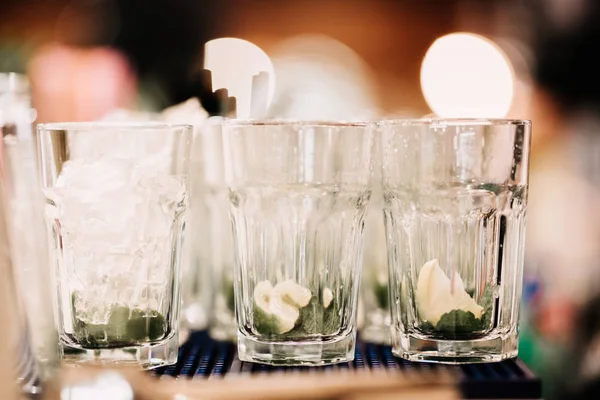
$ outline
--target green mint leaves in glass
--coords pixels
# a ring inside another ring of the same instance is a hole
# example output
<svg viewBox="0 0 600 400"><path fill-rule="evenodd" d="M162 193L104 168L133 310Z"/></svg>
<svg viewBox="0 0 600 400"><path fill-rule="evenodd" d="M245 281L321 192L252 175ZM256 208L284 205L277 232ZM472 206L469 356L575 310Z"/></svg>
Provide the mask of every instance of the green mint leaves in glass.
<svg viewBox="0 0 600 400"><path fill-rule="evenodd" d="M266 121L246 122L233 120L225 123L223 129L226 180L229 191L230 210L233 230L235 303L238 333L238 355L241 360L276 365L322 365L351 361L354 357L357 309L362 259L363 225L371 193L373 125L366 123L287 122Z"/></svg>
<svg viewBox="0 0 600 400"><path fill-rule="evenodd" d="M284 335L289 338L300 338L312 335L335 334L340 324L340 318L339 307L334 300L333 292L327 288L323 289L321 296L313 295L310 290L290 280L284 281L272 286L270 282L265 280L256 285L254 291L254 313L253 317L254 327L257 333L264 336L273 336Z"/></svg>
<svg viewBox="0 0 600 400"><path fill-rule="evenodd" d="M522 282L528 178L528 164L531 124L527 121L505 120L434 120L387 121L380 123L384 209L389 266L393 353L406 359L456 363L497 361L517 356L518 348L518 328Z"/></svg>
<svg viewBox="0 0 600 400"><path fill-rule="evenodd" d="M192 137L190 126L153 123L125 124L101 123L60 123L38 125L38 132L43 180L43 189L46 200L45 214L55 264L59 341L66 363L134 364L148 369L175 363L177 359L181 277L180 262L188 198L189 151Z"/></svg>

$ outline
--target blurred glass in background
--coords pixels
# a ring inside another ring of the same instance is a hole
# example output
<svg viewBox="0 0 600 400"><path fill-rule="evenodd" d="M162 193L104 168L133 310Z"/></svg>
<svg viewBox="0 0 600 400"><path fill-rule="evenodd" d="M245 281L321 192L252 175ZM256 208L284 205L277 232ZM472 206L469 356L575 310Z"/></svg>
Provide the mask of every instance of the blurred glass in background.
<svg viewBox="0 0 600 400"><path fill-rule="evenodd" d="M19 398L16 382L17 378L25 392L31 392L32 382L31 377L15 368L19 363L21 356L15 349L21 348L19 338L25 332L23 322L15 292L15 282L13 278L11 261L6 226L4 207L0 207L0 272L4 278L0 280L0 317L5 323L6 328L0 330L0 398L8 400L15 400ZM3 196L0 196L0 202L3 203Z"/></svg>
<svg viewBox="0 0 600 400"><path fill-rule="evenodd" d="M223 164L223 146L221 136L222 117L213 117L206 122L195 139L192 162L196 176L192 187L190 233L187 239L192 248L195 261L188 284L194 286L192 290L187 290L191 307L183 308L190 327L198 327L201 317L200 311L204 310L207 314L211 336L218 340L236 341L237 335L237 325L235 319L235 301L233 289L233 240L229 215L229 192L225 184Z"/></svg>
<svg viewBox="0 0 600 400"><path fill-rule="evenodd" d="M202 115L201 111L189 109L187 113L181 113L180 117L195 125L196 131L192 152L192 184L190 202L190 230L186 236L186 259L184 263L183 312L185 326L194 329L207 328L215 339L235 341L237 335L233 290L233 267L232 234L229 218L228 191L225 185L222 153L221 126L223 118L213 117L207 120L198 120ZM271 61L264 51L254 44L238 38L221 38L206 42L203 74L209 81L211 89L223 104L219 107L221 114L241 118L263 118L272 101L275 88L275 75Z"/></svg>
<svg viewBox="0 0 600 400"><path fill-rule="evenodd" d="M37 148L33 128L36 112L31 106L31 95L27 78L19 73L0 74L0 131L2 135L2 191L8 238L11 256L12 272L7 276L14 277L15 288L11 288L18 308L18 317L23 320L14 326L19 329L18 343L14 344L21 359L17 372L24 391L34 393L41 391L41 385L53 376L57 364L58 354L52 304L52 285L45 227L43 222L42 199L36 157Z"/></svg>
<svg viewBox="0 0 600 400"><path fill-rule="evenodd" d="M383 216L383 194L381 188L381 169L377 167L381 162L380 135L376 135L374 141L374 164L371 199L369 211L365 220L365 240L363 252L363 270L358 313L363 318L359 327L362 339L374 343L391 344L390 327L391 321L390 308L389 285L387 261L386 235Z"/></svg>

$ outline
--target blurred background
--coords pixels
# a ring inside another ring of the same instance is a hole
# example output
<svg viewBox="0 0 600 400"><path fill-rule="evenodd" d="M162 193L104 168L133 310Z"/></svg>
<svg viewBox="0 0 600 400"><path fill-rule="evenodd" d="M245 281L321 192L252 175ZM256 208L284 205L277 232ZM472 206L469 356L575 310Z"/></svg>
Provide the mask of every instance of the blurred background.
<svg viewBox="0 0 600 400"><path fill-rule="evenodd" d="M39 122L95 120L117 109L155 112L195 97L210 115L264 116L292 118L369 119L388 117L419 117L433 113L445 117L467 116L532 119L534 126L520 356L543 380L547 398L591 398L600 392L600 211L600 57L600 1L594 0L413 0L212 0L0 0L0 72L18 72L28 74ZM257 111L257 95L263 107Z"/></svg>

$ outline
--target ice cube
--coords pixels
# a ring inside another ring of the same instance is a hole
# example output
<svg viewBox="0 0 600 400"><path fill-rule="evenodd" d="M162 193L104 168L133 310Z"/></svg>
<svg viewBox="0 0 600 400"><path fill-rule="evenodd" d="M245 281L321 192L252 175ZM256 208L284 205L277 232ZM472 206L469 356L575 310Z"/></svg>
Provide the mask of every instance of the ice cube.
<svg viewBox="0 0 600 400"><path fill-rule="evenodd" d="M167 300L171 262L175 221L184 210L186 202L186 183L182 177L172 175L166 165L172 162L170 154L158 150L158 143L151 143L146 146L141 146L127 156L124 150L116 158L112 155L101 157L96 152L90 159L79 158L65 162L54 187L44 191L50 201L46 211L47 222L54 227L60 268L64 270L61 285L63 303L69 302L73 293L78 293L72 304L76 318L87 323L104 324L108 322L110 312L116 305L134 308L156 310Z"/></svg>

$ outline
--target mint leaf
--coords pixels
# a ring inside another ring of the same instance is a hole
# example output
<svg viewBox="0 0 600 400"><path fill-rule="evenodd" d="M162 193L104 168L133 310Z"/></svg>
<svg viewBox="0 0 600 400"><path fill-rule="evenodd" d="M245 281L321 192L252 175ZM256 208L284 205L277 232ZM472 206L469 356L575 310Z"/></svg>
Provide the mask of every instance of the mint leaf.
<svg viewBox="0 0 600 400"><path fill-rule="evenodd" d="M267 314L254 302L253 309L253 320L254 328L259 334L268 336L278 333L276 317Z"/></svg>
<svg viewBox="0 0 600 400"><path fill-rule="evenodd" d="M307 305L299 309L299 317L293 329L285 334L281 334L282 337L288 338L301 337L309 335L329 335L337 333L340 329L341 319L339 306L336 300L332 300L327 308L323 307L322 300L316 296L313 296ZM278 335L277 318L267 314L254 303L253 312L253 325L255 330L262 335Z"/></svg>
<svg viewBox="0 0 600 400"><path fill-rule="evenodd" d="M454 334L462 334L482 330L482 320L475 317L473 313L469 311L457 310L453 310L442 315L435 327L435 330L449 335Z"/></svg>
<svg viewBox="0 0 600 400"><path fill-rule="evenodd" d="M389 284L382 284L379 282L374 282L374 293L376 301L378 308L386 310L389 308Z"/></svg>
<svg viewBox="0 0 600 400"><path fill-rule="evenodd" d="M166 330L166 322L163 316L158 312L151 310L149 311L134 309L131 314L130 318L126 324L126 328L127 336L133 340L139 341L148 340L153 341L161 339L165 336Z"/></svg>
<svg viewBox="0 0 600 400"><path fill-rule="evenodd" d="M338 302L334 299L324 311L323 324L323 329L321 333L326 335L330 335L339 332L340 328L341 322L340 308Z"/></svg>
<svg viewBox="0 0 600 400"><path fill-rule="evenodd" d="M302 335L318 333L318 329L323 316L323 307L318 301L317 297L313 296L307 305L300 309L300 316L294 329L289 333L292 335Z"/></svg>
<svg viewBox="0 0 600 400"><path fill-rule="evenodd" d="M341 318L339 314L339 307L336 299L332 300L327 309L323 306L321 301L314 295L308 305L300 309L300 317L296 326L289 334L294 336L305 335L314 335L318 334L325 335L329 335L338 332L340 328Z"/></svg>
<svg viewBox="0 0 600 400"><path fill-rule="evenodd" d="M432 323L428 321L425 321L420 324L420 329L425 332L431 332L435 331L435 327Z"/></svg>
<svg viewBox="0 0 600 400"><path fill-rule="evenodd" d="M492 192L497 195L502 191L502 186L492 183L487 183L480 185L480 187L478 188Z"/></svg>
<svg viewBox="0 0 600 400"><path fill-rule="evenodd" d="M130 317L130 308L123 306L116 306L112 309L109 320L107 325L103 325L105 328L109 337L114 340L119 340L127 337L127 323Z"/></svg>
<svg viewBox="0 0 600 400"><path fill-rule="evenodd" d="M166 320L160 313L154 310L149 311L137 309L130 310L127 306L116 306L111 310L109 320L107 324L89 324L79 319L75 319L73 338L82 346L86 348L110 348L131 346L142 342L155 341L164 338L168 332Z"/></svg>
<svg viewBox="0 0 600 400"><path fill-rule="evenodd" d="M233 313L235 312L235 302L234 285L232 281L226 280L224 287L223 292L225 295L226 305L229 310Z"/></svg>
<svg viewBox="0 0 600 400"><path fill-rule="evenodd" d="M453 310L442 315L435 326L429 321L425 321L420 324L420 329L425 332L442 334L446 338L451 339L463 337L468 334L473 333L480 333L491 328L491 320L493 312L494 300L493 286L487 285L479 303L484 309L480 318L476 318L472 312L460 310Z"/></svg>

